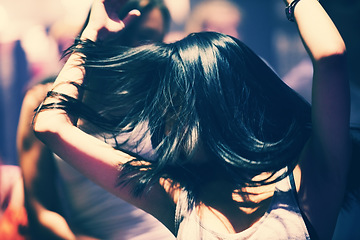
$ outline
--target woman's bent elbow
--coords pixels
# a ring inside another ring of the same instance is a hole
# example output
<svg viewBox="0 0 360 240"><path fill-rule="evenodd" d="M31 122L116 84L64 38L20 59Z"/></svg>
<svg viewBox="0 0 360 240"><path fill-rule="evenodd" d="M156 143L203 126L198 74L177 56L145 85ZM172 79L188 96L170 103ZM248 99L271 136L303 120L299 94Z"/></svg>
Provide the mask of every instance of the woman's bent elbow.
<svg viewBox="0 0 360 240"><path fill-rule="evenodd" d="M48 137L52 135L54 136L59 134L60 130L64 125L68 125L70 123L69 122L66 118L63 113L59 113L55 114L52 112L57 110L53 110L49 111L45 111L41 112L34 118L32 126L35 134L40 140L43 140L46 135Z"/></svg>

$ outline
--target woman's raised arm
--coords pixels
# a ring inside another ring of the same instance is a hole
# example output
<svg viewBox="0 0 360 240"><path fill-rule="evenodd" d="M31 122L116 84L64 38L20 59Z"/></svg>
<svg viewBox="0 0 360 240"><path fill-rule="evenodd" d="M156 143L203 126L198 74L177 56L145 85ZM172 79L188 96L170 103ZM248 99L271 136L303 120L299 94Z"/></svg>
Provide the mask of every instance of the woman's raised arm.
<svg viewBox="0 0 360 240"><path fill-rule="evenodd" d="M134 158L123 152L116 150L109 145L98 139L85 133L74 125L75 119L62 109L41 110L34 119L34 130L39 139L43 141L55 153L90 179L112 193L136 206L141 208L155 216L172 230L174 213L167 210L172 208L174 204L160 185L155 185L149 193L141 197L133 197L131 183L124 186L117 187L120 165ZM96 41L100 39L104 42L120 31L126 26L128 21L140 14L138 10L130 11L127 17L123 20L119 20L116 14L126 1L112 0L95 0L92 7L89 22L81 36L81 40L87 40ZM54 84L53 91L75 98L78 98L81 94L78 88L69 82L74 82L81 85L84 79L85 69L81 66L83 59L81 53L75 52L70 55L68 60L59 74ZM51 104L61 101L52 97L48 97L43 104Z"/></svg>
<svg viewBox="0 0 360 240"><path fill-rule="evenodd" d="M298 173L297 182L300 206L315 229L320 239L330 239L336 222L338 212L341 206L345 190L349 159L350 144L349 139L349 89L346 71L345 54L346 50L344 42L336 27L319 2L315 0L300 0L291 11L294 15L294 19L297 24L301 38L313 62L314 71L312 93L312 137L306 146L300 159L301 178ZM292 0L287 0L286 4L291 4Z"/></svg>

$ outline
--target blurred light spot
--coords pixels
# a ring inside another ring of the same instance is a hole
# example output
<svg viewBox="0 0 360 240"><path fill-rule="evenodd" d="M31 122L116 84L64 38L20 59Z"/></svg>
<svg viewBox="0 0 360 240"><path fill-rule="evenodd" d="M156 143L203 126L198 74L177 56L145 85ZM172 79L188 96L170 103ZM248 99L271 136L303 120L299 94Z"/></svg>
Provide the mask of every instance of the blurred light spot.
<svg viewBox="0 0 360 240"><path fill-rule="evenodd" d="M8 24L8 15L4 7L0 5L0 32L3 32L5 28Z"/></svg>
<svg viewBox="0 0 360 240"><path fill-rule="evenodd" d="M189 14L190 10L190 0L180 0L182 1L176 0L165 0L165 2L168 7L173 21L177 24L182 24L186 19Z"/></svg>

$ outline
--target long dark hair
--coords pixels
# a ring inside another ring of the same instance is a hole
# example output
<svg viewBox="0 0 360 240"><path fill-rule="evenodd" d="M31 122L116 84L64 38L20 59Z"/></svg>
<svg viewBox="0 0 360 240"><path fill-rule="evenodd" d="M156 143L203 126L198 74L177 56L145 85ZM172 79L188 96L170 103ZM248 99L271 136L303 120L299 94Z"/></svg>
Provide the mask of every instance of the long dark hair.
<svg viewBox="0 0 360 240"><path fill-rule="evenodd" d="M78 43L83 45L73 49L84 53L86 73L93 78L104 83L102 89L95 89L101 96L102 111L95 112L77 101L66 96L58 96L64 100L60 107L64 107L69 113L84 118L114 137L124 133L133 133L136 127L146 123L156 155L156 160L144 159L139 156L134 160L122 166L121 184L137 179L135 192L139 192L147 186L161 177L169 178L183 186L195 198L199 188L203 182L209 181L219 173L236 187L253 186L274 182L266 178L255 182L252 178L264 172L275 173L284 168L289 170L274 180L278 181L295 168L299 154L310 134L310 106L281 80L259 57L242 42L232 37L212 32L194 33L177 42L169 44L160 43L132 48L103 45L87 41ZM205 161L194 162L194 157L201 147ZM124 143L117 143L115 148L124 149ZM145 164L140 164L139 160L145 160ZM86 85L80 87L86 89Z"/></svg>

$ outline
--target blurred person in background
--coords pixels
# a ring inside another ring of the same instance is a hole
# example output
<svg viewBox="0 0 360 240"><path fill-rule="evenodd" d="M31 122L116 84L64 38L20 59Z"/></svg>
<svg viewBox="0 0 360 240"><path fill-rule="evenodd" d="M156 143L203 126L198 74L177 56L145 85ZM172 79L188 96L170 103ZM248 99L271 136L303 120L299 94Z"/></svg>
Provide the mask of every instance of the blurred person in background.
<svg viewBox="0 0 360 240"><path fill-rule="evenodd" d="M31 1L20 0L16 1L0 1L0 143L1 154L4 164L18 165L18 161L16 149L16 131L22 102L27 86L32 79L44 77L46 73L56 74L59 70L59 57L56 45L48 35L48 27L65 12L64 7L66 1L59 1L51 0L45 1L37 0ZM77 10L77 15L81 15L81 10ZM77 2L91 1L89 0L78 0Z"/></svg>
<svg viewBox="0 0 360 240"><path fill-rule="evenodd" d="M222 33L241 39L239 32L240 25L242 20L242 13L240 9L239 5L232 1L228 0L205 0L203 1L199 1L191 11L184 24L184 30L181 32L177 31L171 32L165 37L165 42L172 42L180 39L184 37L190 33L196 32L207 31L213 31Z"/></svg>
<svg viewBox="0 0 360 240"><path fill-rule="evenodd" d="M239 32L239 30L242 18L242 14L240 8L236 3L229 0L206 0L201 2L195 6L186 22L185 27L185 35L196 32L207 31L213 31L223 33L232 36L236 38L241 39Z"/></svg>
<svg viewBox="0 0 360 240"><path fill-rule="evenodd" d="M9 24L4 20L5 15L0 3L0 238L4 240L20 240L25 239L27 220L26 212L24 206L24 198L21 171L18 165L16 153L16 133L17 123L20 112L21 102L24 95L23 87L28 83L30 74L28 69L29 65L25 52L20 40L15 36L9 37L7 32L2 28L1 24Z"/></svg>
<svg viewBox="0 0 360 240"><path fill-rule="evenodd" d="M32 239L135 239L172 239L170 232L150 215L118 198L96 185L61 159L57 157L42 143L35 137L31 128L31 122L35 109L43 99L51 87L55 77L50 76L28 90L23 102L18 128L17 143L19 157L24 179L26 207L28 212L29 228ZM156 42L161 41L168 30L170 21L170 15L162 0L130 0L119 12L120 18L132 9L139 9L142 15L133 22L126 32L118 36L111 44L129 46L135 46L150 42ZM52 27L50 32L58 41L60 50L68 47L70 42L73 43L76 34L71 35L68 31L64 39L64 33L67 29L59 22ZM83 97L85 102L96 104L96 100L89 94Z"/></svg>
<svg viewBox="0 0 360 240"><path fill-rule="evenodd" d="M0 30L0 156L3 160L3 164L10 165L17 165L18 163L16 153L16 133L17 121L19 117L21 104L24 94L23 90L30 78L29 63L27 60L26 55L20 40L14 39L3 41L3 34Z"/></svg>

